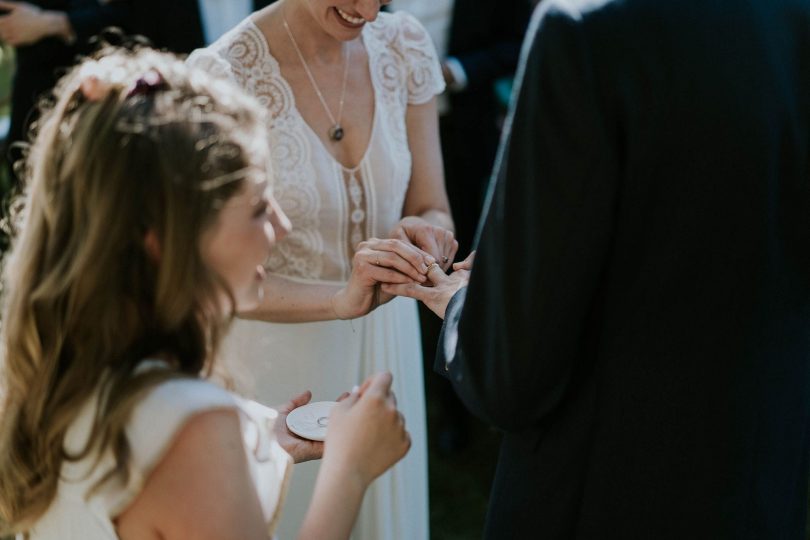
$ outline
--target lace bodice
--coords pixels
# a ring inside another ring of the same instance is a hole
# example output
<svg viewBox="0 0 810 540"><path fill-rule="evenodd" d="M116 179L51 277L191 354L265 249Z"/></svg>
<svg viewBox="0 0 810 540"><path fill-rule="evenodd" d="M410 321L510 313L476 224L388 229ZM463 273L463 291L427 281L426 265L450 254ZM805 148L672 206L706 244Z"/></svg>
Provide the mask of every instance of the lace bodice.
<svg viewBox="0 0 810 540"><path fill-rule="evenodd" d="M194 52L188 59L189 64L230 79L256 97L269 112L268 121L276 197L293 224L293 230L274 250L269 263L271 272L293 278L317 281L344 281L348 279L355 248L359 242L371 237L386 237L400 219L411 175L411 160L405 120L408 105L425 103L445 88L437 55L428 34L417 20L403 12L393 14L381 13L376 21L365 26L361 37L368 53L370 74L375 97L375 112L369 145L360 163L352 170L339 164L298 112L292 90L282 75L279 64L271 54L264 36L249 18L211 46Z"/></svg>

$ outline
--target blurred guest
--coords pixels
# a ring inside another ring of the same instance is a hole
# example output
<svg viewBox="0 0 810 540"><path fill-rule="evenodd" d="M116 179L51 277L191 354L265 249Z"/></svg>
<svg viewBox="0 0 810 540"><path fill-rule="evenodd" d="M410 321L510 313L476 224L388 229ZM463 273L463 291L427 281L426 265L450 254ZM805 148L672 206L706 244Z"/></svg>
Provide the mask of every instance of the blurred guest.
<svg viewBox="0 0 810 540"><path fill-rule="evenodd" d="M142 0L132 1L126 0L122 3L129 4L132 10L133 30L149 38L156 47L168 49L173 52L185 54L214 42L227 31L235 26L253 12L270 4L275 0L176 0L169 2L161 0Z"/></svg>
<svg viewBox="0 0 810 540"><path fill-rule="evenodd" d="M464 257L471 250L477 222L480 214L499 139L498 117L501 109L494 90L494 84L498 79L511 76L515 69L531 8L529 0L503 0L497 3L484 0L392 0L389 11L405 10L417 17L430 34L442 60L442 69L448 92L439 97L440 131L447 190L459 244L459 251ZM467 445L469 416L445 380L429 377L426 383L429 395L437 397L440 404L440 425L436 440L439 450L451 454ZM424 358L432 360L441 326L426 308L420 304L421 328Z"/></svg>
<svg viewBox="0 0 810 540"><path fill-rule="evenodd" d="M103 5L94 0L34 0L30 2L0 1L0 41L16 48L16 69L12 85L11 121L6 144L7 151L2 155L10 166L21 156L13 147L18 142L26 139L26 134L31 123L36 118L35 109L36 100L52 88L58 78L60 69L70 66L76 54L85 51L90 38L105 27L120 24L126 12L122 4Z"/></svg>
<svg viewBox="0 0 810 540"><path fill-rule="evenodd" d="M470 250L497 147L499 134L497 123L499 108L494 90L495 80L513 75L518 60L521 44L530 14L529 0L504 0L497 2L482 0L393 0L389 7L390 11L407 10L420 20L430 34L443 61L442 66L448 92L439 99L439 111L441 115L441 136L447 188L459 243L459 253L466 255Z"/></svg>

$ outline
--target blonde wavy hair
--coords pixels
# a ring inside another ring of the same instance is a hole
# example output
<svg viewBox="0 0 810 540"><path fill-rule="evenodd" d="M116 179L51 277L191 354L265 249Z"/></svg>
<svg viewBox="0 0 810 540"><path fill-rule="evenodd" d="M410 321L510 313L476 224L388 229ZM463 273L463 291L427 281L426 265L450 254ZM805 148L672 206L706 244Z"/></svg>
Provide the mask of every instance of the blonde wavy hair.
<svg viewBox="0 0 810 540"><path fill-rule="evenodd" d="M0 343L0 516L7 533L24 532L47 510L55 495L63 461L84 458L91 452L112 450L117 467L105 477L127 474L129 449L124 430L131 409L145 390L169 377L207 374L226 320L215 306L227 287L201 260L199 245L200 234L216 219L218 208L241 187L248 170L266 172L267 146L260 107L235 87L188 68L172 56L148 50L115 50L106 50L73 69L57 85L55 103L43 116L25 162L26 187L15 239L5 268ZM88 445L80 455L65 455L62 440L88 397L100 391L103 396ZM174 369L163 372L136 372L139 362L150 357L167 358ZM146 245L148 234L157 239L158 255Z"/></svg>

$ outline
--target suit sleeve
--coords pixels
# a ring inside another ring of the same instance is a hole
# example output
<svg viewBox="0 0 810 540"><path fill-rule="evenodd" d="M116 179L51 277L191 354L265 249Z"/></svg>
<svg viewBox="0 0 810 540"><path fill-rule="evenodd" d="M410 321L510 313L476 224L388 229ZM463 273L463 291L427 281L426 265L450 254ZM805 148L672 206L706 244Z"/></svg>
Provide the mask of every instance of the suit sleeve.
<svg viewBox="0 0 810 540"><path fill-rule="evenodd" d="M507 138L500 155L478 243L478 251L469 287L458 294L448 308L436 368L450 379L461 399L477 416L506 431L520 431L540 424L562 401L572 385L573 376L583 362L594 362L587 354L588 337L594 330L587 322L599 304L600 286L611 244L618 175L616 137L608 137L611 121L605 114L592 69L593 60L582 15L562 9L554 0L547 0L535 11L524 51Z"/></svg>

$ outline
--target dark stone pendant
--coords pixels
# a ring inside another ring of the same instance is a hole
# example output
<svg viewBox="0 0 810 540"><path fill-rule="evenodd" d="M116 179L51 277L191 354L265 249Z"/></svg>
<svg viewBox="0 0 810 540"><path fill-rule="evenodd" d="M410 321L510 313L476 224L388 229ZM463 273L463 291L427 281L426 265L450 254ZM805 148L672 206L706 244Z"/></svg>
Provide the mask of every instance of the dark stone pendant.
<svg viewBox="0 0 810 540"><path fill-rule="evenodd" d="M339 141L343 139L344 135L344 131L340 124L336 124L329 129L329 137L334 141Z"/></svg>

